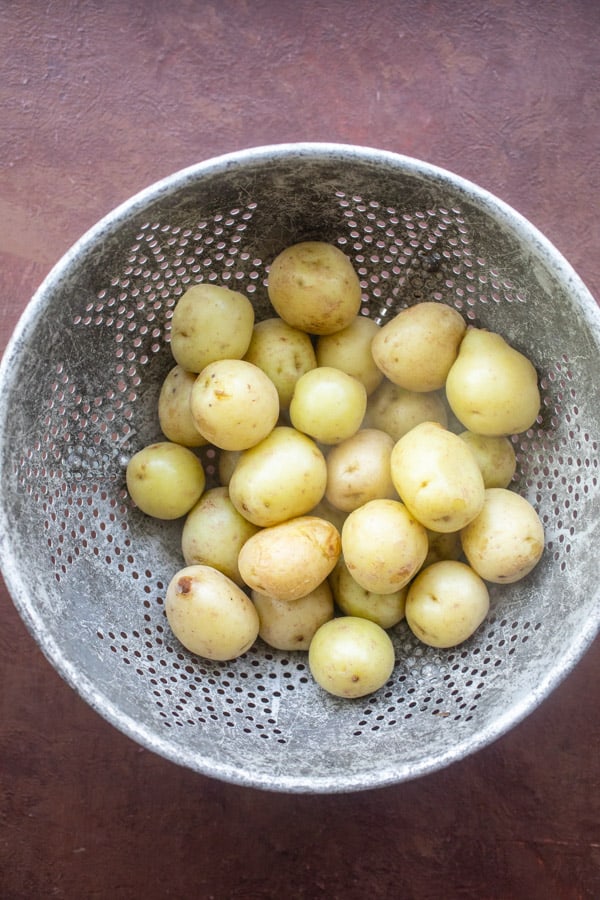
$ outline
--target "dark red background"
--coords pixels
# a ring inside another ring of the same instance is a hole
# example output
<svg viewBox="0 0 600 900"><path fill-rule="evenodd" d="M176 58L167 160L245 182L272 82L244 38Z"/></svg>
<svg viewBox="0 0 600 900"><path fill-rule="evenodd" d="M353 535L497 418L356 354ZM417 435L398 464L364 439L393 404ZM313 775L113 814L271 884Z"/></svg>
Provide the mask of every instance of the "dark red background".
<svg viewBox="0 0 600 900"><path fill-rule="evenodd" d="M598 201L600 184L600 5L594 0L539 0L368 2L357 0L215 0L211 2L8 0L0 3L0 347L4 346L23 308L50 267L90 225L138 190L171 172L214 155L254 145L301 140L341 141L394 150L450 169L499 195L535 223L568 258L595 296L600 297ZM415 898L565 900L600 897L599 702L600 645L597 641L570 677L522 724L487 749L439 773L408 784L357 794L318 797L269 794L215 782L177 767L139 748L90 710L47 664L0 587L0 895L4 898L198 898L202 900Z"/></svg>

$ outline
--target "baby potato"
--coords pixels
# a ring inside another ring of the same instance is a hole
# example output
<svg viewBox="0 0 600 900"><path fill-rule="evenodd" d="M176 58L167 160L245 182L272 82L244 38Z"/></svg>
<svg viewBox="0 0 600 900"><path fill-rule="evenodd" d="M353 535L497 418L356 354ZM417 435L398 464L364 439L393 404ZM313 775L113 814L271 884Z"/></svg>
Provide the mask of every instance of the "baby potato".
<svg viewBox="0 0 600 900"><path fill-rule="evenodd" d="M457 560L462 554L462 546L459 532L438 533L426 528L428 540L428 550L427 555L423 564L423 568L435 562L446 560Z"/></svg>
<svg viewBox="0 0 600 900"><path fill-rule="evenodd" d="M276 649L287 651L304 651L308 650L313 637L320 626L334 617L334 607L331 589L326 580L307 595L292 601L287 601L252 591L252 599L258 612L260 621L259 636L270 646Z"/></svg>
<svg viewBox="0 0 600 900"><path fill-rule="evenodd" d="M255 324L250 344L244 358L260 368L266 373L276 387L279 397L280 406L283 410L289 407L296 382L301 375L317 366L315 352L309 335L291 326L280 318L274 317Z"/></svg>
<svg viewBox="0 0 600 900"><path fill-rule="evenodd" d="M316 359L319 366L328 366L339 369L359 380L365 387L367 395L371 395L383 380L383 374L374 361L371 349L372 340L381 328L374 321L364 316L358 315L346 327L330 335L323 335L318 338L316 345Z"/></svg>
<svg viewBox="0 0 600 900"><path fill-rule="evenodd" d="M334 599L340 610L346 615L369 619L385 629L391 628L397 624L405 617L405 600L408 589L407 585L397 591L387 594L379 594L366 590L353 579L343 559L341 557L329 578Z"/></svg>
<svg viewBox="0 0 600 900"><path fill-rule="evenodd" d="M257 611L249 597L230 579L218 570L205 565L193 565L182 568L174 575L167 588L165 607L168 622L176 638L192 653L207 659L225 661L239 657L251 647L257 638L260 623Z"/></svg>
<svg viewBox="0 0 600 900"><path fill-rule="evenodd" d="M379 690L391 676L395 662L395 651L389 635L379 625L365 618L345 616L326 621L317 631L310 645L308 657L311 674L320 687L332 695L344 698L358 698Z"/></svg>
<svg viewBox="0 0 600 900"><path fill-rule="evenodd" d="M129 495L137 507L148 515L159 519L168 520L176 519L187 514L203 493L206 481L203 466L192 450L172 442L164 441L148 445L137 452L130 458L126 470L126 482Z"/></svg>
<svg viewBox="0 0 600 900"><path fill-rule="evenodd" d="M339 248L326 242L308 241L289 246L277 255L270 265L267 290L270 301L277 314L290 325L302 331L317 335L334 333L349 325L359 311L362 293L359 279L350 260Z"/></svg>
<svg viewBox="0 0 600 900"><path fill-rule="evenodd" d="M253 590L288 601L296 600L312 591L327 578L339 558L341 547L339 532L331 523L318 517L302 516L261 530L247 541L241 549L238 559L239 570L245 584Z"/></svg>
<svg viewBox="0 0 600 900"><path fill-rule="evenodd" d="M513 583L521 579L535 567L543 554L545 537L543 526L536 511L527 499L506 488L491 488L486 490L483 507L479 514L461 532L462 547L469 564L486 581L494 583Z"/></svg>
<svg viewBox="0 0 600 900"><path fill-rule="evenodd" d="M240 514L257 526L267 527L308 513L324 496L327 478L327 466L322 452L311 438L291 427L278 426L258 444L242 453L228 484L231 501Z"/></svg>
<svg viewBox="0 0 600 900"><path fill-rule="evenodd" d="M200 433L196 427L190 409L190 401L191 391L197 376L176 364L167 375L162 385L158 402L158 412L159 422L162 432L169 441L188 447L199 447L204 445L208 442Z"/></svg>
<svg viewBox="0 0 600 900"><path fill-rule="evenodd" d="M219 480L221 486L228 486L235 467L243 451L236 451L220 450L217 464Z"/></svg>
<svg viewBox="0 0 600 900"><path fill-rule="evenodd" d="M364 425L384 431L396 441L418 424L425 421L434 421L446 428L448 424L448 412L442 395L437 392L417 392L408 390L385 380L370 398Z"/></svg>
<svg viewBox="0 0 600 900"><path fill-rule="evenodd" d="M310 511L310 515L319 517L325 519L335 526L340 533L344 522L348 514L340 510L333 506L324 498Z"/></svg>
<svg viewBox="0 0 600 900"><path fill-rule="evenodd" d="M425 422L416 426L395 444L391 457L392 479L399 496L415 518L430 530L440 532L455 532L467 525L482 509L484 498L484 483L479 467L469 447L455 434L441 427L438 423Z"/></svg>
<svg viewBox="0 0 600 900"><path fill-rule="evenodd" d="M316 368L301 376L297 381L289 408L290 420L294 427L326 445L337 444L351 436L360 428L366 411L367 397L364 385L355 378L337 369L325 366Z"/></svg>
<svg viewBox="0 0 600 900"><path fill-rule="evenodd" d="M512 444L508 437L480 435L468 431L464 431L458 436L467 443L475 457L482 473L485 487L490 488L494 487L507 488L511 481L516 469L516 455Z"/></svg>
<svg viewBox="0 0 600 900"><path fill-rule="evenodd" d="M410 513L404 504L396 500L379 499L370 501L349 514L342 528L342 551L345 563L351 575L365 590L380 594L390 594L403 588L422 566L428 550L428 542L425 529Z"/></svg>
<svg viewBox="0 0 600 900"><path fill-rule="evenodd" d="M377 365L390 381L410 391L429 392L441 389L444 385L450 368L456 359L461 341L466 329L466 322L458 311L440 302L422 302L402 310L391 320L381 327L372 344L372 354Z"/></svg>
<svg viewBox="0 0 600 900"><path fill-rule="evenodd" d="M394 444L393 439L383 431L372 429L363 429L331 449L326 458L327 475L326 498L329 503L340 510L349 512L374 499L397 497L391 477L390 457Z"/></svg>
<svg viewBox="0 0 600 900"><path fill-rule="evenodd" d="M417 638L429 646L443 648L456 646L471 637L486 617L489 610L489 593L484 581L465 563L453 560L446 560L432 564L419 573L409 587L406 602L406 621Z"/></svg>
<svg viewBox="0 0 600 900"><path fill-rule="evenodd" d="M220 359L241 359L247 351L251 339L254 322L254 309L250 301L245 295L225 287L206 283L202 283L188 288L175 305L171 323L171 350L176 362L188 371L198 374L210 363Z"/></svg>
<svg viewBox="0 0 600 900"><path fill-rule="evenodd" d="M205 492L197 503L189 512L184 522L181 539L182 552L186 565L200 564L210 566L217 569L239 585L243 586L237 563L239 552L246 541L258 531L257 527L243 517L236 509L231 501L226 487L216 487Z"/></svg>
<svg viewBox="0 0 600 900"><path fill-rule="evenodd" d="M223 450L245 450L259 443L274 427L279 417L279 401L276 388L263 371L247 361L236 359L222 359L209 364L197 377L191 392L190 407L196 427L210 443Z"/></svg>

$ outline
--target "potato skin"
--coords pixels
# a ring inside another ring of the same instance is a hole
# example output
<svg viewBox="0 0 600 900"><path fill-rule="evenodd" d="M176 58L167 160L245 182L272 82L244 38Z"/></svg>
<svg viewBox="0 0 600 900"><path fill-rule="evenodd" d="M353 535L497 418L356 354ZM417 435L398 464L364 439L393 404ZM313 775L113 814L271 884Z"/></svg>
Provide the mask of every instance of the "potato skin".
<svg viewBox="0 0 600 900"><path fill-rule="evenodd" d="M287 601L252 591L252 599L258 612L260 621L259 636L270 646L276 649L288 651L307 651L314 635L321 625L333 618L334 606L331 588L326 580L308 594L293 601Z"/></svg>
<svg viewBox="0 0 600 900"><path fill-rule="evenodd" d="M406 620L413 633L424 643L434 647L446 648L458 645L469 638L484 620L489 610L489 593L483 579L464 563L456 560L446 560L432 564L420 572L409 587L406 602Z"/></svg>
<svg viewBox="0 0 600 900"><path fill-rule="evenodd" d="M245 543L238 557L238 565L243 582L253 590L285 600L295 600L309 593L325 580L333 569L340 555L341 543L339 532L330 522L314 516L301 516L271 527L262 529Z"/></svg>
<svg viewBox="0 0 600 900"><path fill-rule="evenodd" d="M294 327L314 335L330 334L340 330L350 324L359 311L362 291L359 279L349 258L335 245L317 241L295 243L281 251L271 263L268 279L268 295L274 309L283 320Z"/></svg>

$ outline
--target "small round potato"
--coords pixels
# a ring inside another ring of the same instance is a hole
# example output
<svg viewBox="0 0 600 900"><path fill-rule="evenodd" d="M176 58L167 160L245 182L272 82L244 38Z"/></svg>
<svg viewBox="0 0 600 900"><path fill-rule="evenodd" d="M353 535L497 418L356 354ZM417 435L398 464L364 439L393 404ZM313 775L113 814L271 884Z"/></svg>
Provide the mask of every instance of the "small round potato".
<svg viewBox="0 0 600 900"><path fill-rule="evenodd" d="M328 693L345 698L361 697L379 690L391 676L395 662L395 651L389 635L379 625L365 618L345 616L328 621L320 627L314 636L309 649L309 667L314 680Z"/></svg>
<svg viewBox="0 0 600 900"><path fill-rule="evenodd" d="M219 480L221 486L228 486L234 470L243 451L236 451L220 450L217 464Z"/></svg>
<svg viewBox="0 0 600 900"><path fill-rule="evenodd" d="M326 500L332 505L343 511L349 512L371 500L385 498L391 499L397 496L391 477L390 457L394 444L393 439L383 431L372 429L361 429L354 435L331 449L326 458L327 472Z"/></svg>
<svg viewBox="0 0 600 900"><path fill-rule="evenodd" d="M437 392L417 392L408 390L385 380L370 399L365 420L365 426L386 431L396 442L415 426L425 421L437 422L444 427L448 427L448 412L442 395Z"/></svg>
<svg viewBox="0 0 600 900"><path fill-rule="evenodd" d="M486 490L482 511L461 532L462 547L469 564L486 581L494 583L513 583L521 579L535 567L543 554L545 537L542 523L536 511L527 499L510 490L502 488L491 488Z"/></svg>
<svg viewBox="0 0 600 900"><path fill-rule="evenodd" d="M318 338L316 345L316 358L319 366L328 366L339 369L362 382L366 390L370 396L383 380L383 374L375 363L371 350L371 342L380 329L376 322L364 316L359 315L345 328L330 335L323 335Z"/></svg>
<svg viewBox="0 0 600 900"><path fill-rule="evenodd" d="M245 543L239 554L238 565L244 583L253 590L285 600L295 600L311 592L328 577L340 555L341 545L339 532L329 521L311 516L303 516L261 530Z"/></svg>
<svg viewBox="0 0 600 900"><path fill-rule="evenodd" d="M300 330L314 335L329 334L338 331L350 324L359 311L362 294L359 278L350 260L339 248L325 242L309 241L295 244L284 249L271 263L268 279L268 296L277 314L287 323Z"/></svg>
<svg viewBox="0 0 600 900"><path fill-rule="evenodd" d="M409 390L419 392L429 392L442 389L448 373L457 356L460 344L466 329L466 322L458 311L442 303L436 302L423 302L402 310L391 320L381 327L372 344L372 354L377 365L389 380Z"/></svg>
<svg viewBox="0 0 600 900"><path fill-rule="evenodd" d="M237 359L222 359L209 364L197 377L191 392L190 405L193 418L197 428L209 442L223 450L245 450L259 443L274 427L279 417L279 401L276 388L264 372L249 362Z"/></svg>
<svg viewBox="0 0 600 900"><path fill-rule="evenodd" d="M137 507L148 515L159 519L168 520L176 519L187 514L203 493L206 481L203 467L201 462L191 449L169 441L149 444L134 454L129 461L126 471L126 482L129 495Z"/></svg>
<svg viewBox="0 0 600 900"><path fill-rule="evenodd" d="M237 563L239 553L245 542L258 531L257 527L245 519L237 510L231 501L226 487L216 487L205 492L197 503L189 512L184 522L181 539L182 552L186 565L198 564L211 566L222 572L239 585L243 586Z"/></svg>
<svg viewBox="0 0 600 900"><path fill-rule="evenodd" d="M460 532L438 533L427 529L427 534L429 546L427 555L423 564L423 568L435 562L446 560L458 560L462 554L462 548L460 536Z"/></svg>
<svg viewBox="0 0 600 900"><path fill-rule="evenodd" d="M313 637L320 626L334 617L334 607L331 589L327 581L324 581L314 590L305 596L292 601L286 601L253 591L252 599L258 612L260 621L259 636L270 646L276 649L287 651L304 651L308 650Z"/></svg>
<svg viewBox="0 0 600 900"><path fill-rule="evenodd" d="M405 617L405 600L408 589L408 585L390 594L379 594L366 590L353 579L349 572L344 560L340 558L335 568L329 577L329 581L336 604L345 615L361 617L371 620L385 629L391 628L397 624Z"/></svg>
<svg viewBox="0 0 600 900"><path fill-rule="evenodd" d="M239 513L257 526L266 527L309 513L321 500L324 494L327 480L327 466L322 452L311 438L291 427L278 426L258 444L242 453L229 482L229 491L232 502Z"/></svg>
<svg viewBox="0 0 600 900"><path fill-rule="evenodd" d="M367 397L364 385L355 378L337 369L330 367L318 367L301 376L296 384L289 410L291 423L294 427L326 445L337 444L355 434L360 427L366 411Z"/></svg>
<svg viewBox="0 0 600 900"><path fill-rule="evenodd" d="M428 541L425 529L410 513L404 504L396 500L381 499L368 502L348 515L342 530L342 552L347 567L351 575L365 590L381 594L388 594L399 590L410 581L422 565L428 551Z"/></svg>
<svg viewBox="0 0 600 900"><path fill-rule="evenodd" d="M176 364L167 375L162 385L158 402L158 412L159 422L162 432L169 441L188 447L199 447L204 445L208 442L197 429L190 410L190 398L192 389L197 376Z"/></svg>
<svg viewBox="0 0 600 900"><path fill-rule="evenodd" d="M426 422L418 425L400 439L393 448L391 459L392 478L399 496L415 518L428 529L439 532L451 532L458 531L474 519L483 506L484 494L484 483L479 467L469 447L455 434L444 429L438 423Z"/></svg>
<svg viewBox="0 0 600 900"><path fill-rule="evenodd" d="M309 335L291 326L280 318L274 317L255 324L250 344L244 358L260 368L266 373L276 387L279 397L280 406L283 410L289 407L296 382L301 375L317 366L315 352Z"/></svg>
<svg viewBox="0 0 600 900"><path fill-rule="evenodd" d="M479 435L468 431L464 431L458 435L469 446L475 457L482 473L485 487L490 488L494 487L507 488L512 480L516 469L516 455L512 444L508 437Z"/></svg>
<svg viewBox="0 0 600 900"><path fill-rule="evenodd" d="M247 351L251 339L254 322L254 309L249 299L242 294L225 287L207 283L203 283L188 288L178 301L174 309L171 324L171 349L176 362L188 371L198 374L210 363L219 359L241 359Z"/></svg>
<svg viewBox="0 0 600 900"><path fill-rule="evenodd" d="M419 573L409 587L406 602L406 621L417 638L429 646L444 648L456 646L471 637L486 617L489 610L489 593L484 581L466 564L456 560L447 560L432 564Z"/></svg>
<svg viewBox="0 0 600 900"><path fill-rule="evenodd" d="M168 622L176 638L192 653L207 659L223 661L239 657L251 647L258 636L259 618L257 611L249 597L230 579L218 570L208 566L192 565L181 569L173 576L167 588L165 610Z"/></svg>

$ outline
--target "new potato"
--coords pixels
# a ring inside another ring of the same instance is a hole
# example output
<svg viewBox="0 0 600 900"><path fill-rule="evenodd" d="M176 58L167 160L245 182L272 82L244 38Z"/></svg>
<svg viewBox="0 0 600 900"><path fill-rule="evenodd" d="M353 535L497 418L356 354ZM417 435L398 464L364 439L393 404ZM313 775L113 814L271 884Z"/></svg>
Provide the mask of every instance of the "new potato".
<svg viewBox="0 0 600 900"><path fill-rule="evenodd" d="M203 493L206 482L204 470L201 462L190 449L168 441L160 441L146 446L134 454L128 462L126 470L126 482L129 495L138 508L148 515L159 519L172 520L186 515Z"/></svg>
<svg viewBox="0 0 600 900"><path fill-rule="evenodd" d="M379 594L365 589L353 579L343 559L342 557L329 577L329 581L336 604L345 615L361 617L371 620L384 629L392 628L404 618L405 612L405 602L408 586L388 594Z"/></svg>
<svg viewBox="0 0 600 900"><path fill-rule="evenodd" d="M325 495L328 502L335 507L343 511L350 512L372 499L394 498L396 494L391 475L390 459L394 443L393 439L386 433L375 429L361 429L356 434L330 449L326 459L327 478Z"/></svg>
<svg viewBox="0 0 600 900"><path fill-rule="evenodd" d="M379 327L373 320L363 316L356 316L349 325L333 334L319 336L316 345L316 358L319 366L330 366L341 370L362 382L366 390L370 396L383 380L383 374L374 361L371 349L372 340L379 331Z"/></svg>
<svg viewBox="0 0 600 900"><path fill-rule="evenodd" d="M277 317L273 317L255 324L250 344L244 358L260 368L266 373L276 387L279 396L280 408L285 409L289 406L297 380L301 375L317 366L315 351L308 334L297 329Z"/></svg>
<svg viewBox="0 0 600 900"><path fill-rule="evenodd" d="M161 429L166 438L170 441L188 447L199 447L204 445L208 442L197 429L190 410L190 402L191 392L197 376L177 365L170 370L162 384L158 402L158 416Z"/></svg>
<svg viewBox="0 0 600 900"><path fill-rule="evenodd" d="M260 618L259 637L275 649L290 651L299 650L308 650L313 637L320 626L334 617L334 607L332 593L326 580L308 594L295 600L287 601L252 591L251 596Z"/></svg>
<svg viewBox="0 0 600 900"><path fill-rule="evenodd" d="M298 379L290 405L289 412L291 422L298 430L306 433L321 443L330 445L337 444L355 434L360 427L366 411L367 397L364 385L355 378L333 367L323 366L307 372Z"/></svg>
<svg viewBox="0 0 600 900"><path fill-rule="evenodd" d="M320 627L314 636L309 649L309 668L314 679L324 690L338 697L349 698L361 697L376 691L383 686L392 673L395 662L395 653L391 639L384 629L368 619L349 616L331 619Z"/></svg>
<svg viewBox="0 0 600 900"><path fill-rule="evenodd" d="M516 469L516 457L512 442L505 436L492 436L475 434L468 431L459 433L460 438L467 443L474 455L481 471L484 482L486 488L496 487L505 488L510 484Z"/></svg>
<svg viewBox="0 0 600 900"><path fill-rule="evenodd" d="M418 424L426 421L439 423L444 427L448 427L448 412L442 396L439 392L419 392L411 391L385 380L371 397L365 419L365 426L375 428L384 431L397 441Z"/></svg>

